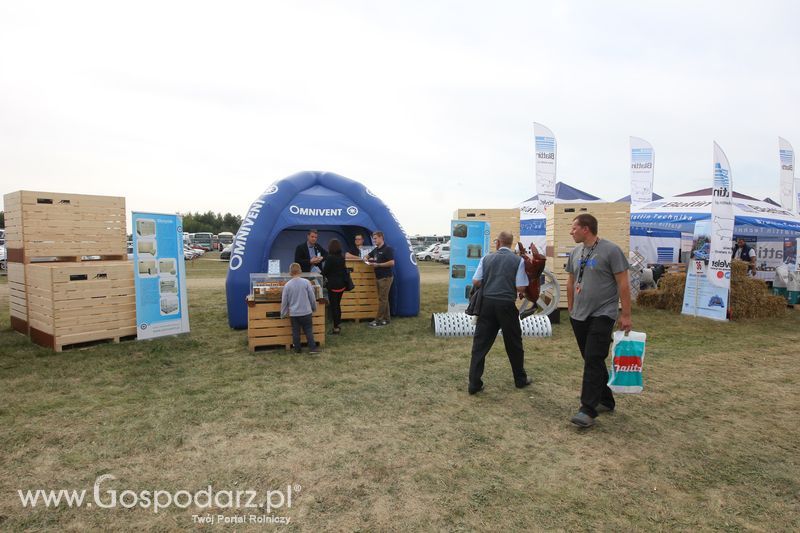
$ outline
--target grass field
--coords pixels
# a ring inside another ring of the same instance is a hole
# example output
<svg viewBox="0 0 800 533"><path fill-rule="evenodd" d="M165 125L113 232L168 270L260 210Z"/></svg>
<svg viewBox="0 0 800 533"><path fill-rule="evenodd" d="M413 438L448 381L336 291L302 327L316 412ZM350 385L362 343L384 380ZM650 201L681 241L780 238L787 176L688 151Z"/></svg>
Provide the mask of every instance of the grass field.
<svg viewBox="0 0 800 533"><path fill-rule="evenodd" d="M516 390L501 342L488 355L484 393L469 397L465 391L471 339L438 339L431 334L430 314L447 308L446 266L422 264L422 311L417 318L396 319L389 327L374 331L361 324L345 323L342 336L330 338L322 357L288 355L284 350L248 353L245 332L227 328L224 291L225 263L204 258L187 267L192 334L173 338L105 345L58 354L37 347L9 329L6 281L0 277L0 530L56 530L121 529L169 530L202 527L192 521L204 509L68 509L22 508L17 489L91 489L98 475L113 474L102 490L214 491L283 489L296 484L292 507L273 510L298 530L611 530L800 530L800 444L797 413L800 391L797 367L800 311L772 320L719 323L654 311L634 310L634 328L649 333L644 394L618 398L618 412L604 416L592 430L577 430L567 422L578 406L581 362L568 324L555 325L552 339L525 339L527 373L536 381L530 389ZM222 509L224 516L261 514L253 509Z"/></svg>

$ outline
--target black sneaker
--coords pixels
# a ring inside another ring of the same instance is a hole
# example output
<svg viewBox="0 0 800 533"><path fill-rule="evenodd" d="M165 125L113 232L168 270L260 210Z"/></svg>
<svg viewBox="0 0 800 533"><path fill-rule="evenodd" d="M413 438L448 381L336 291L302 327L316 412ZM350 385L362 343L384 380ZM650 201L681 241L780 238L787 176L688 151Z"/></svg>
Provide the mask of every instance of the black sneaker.
<svg viewBox="0 0 800 533"><path fill-rule="evenodd" d="M385 320L381 320L378 325L382 327L382 326L386 326L389 325L389 321Z"/></svg>
<svg viewBox="0 0 800 533"><path fill-rule="evenodd" d="M309 354L312 355L319 355L321 352L322 351L320 347L318 346L314 348L309 350Z"/></svg>
<svg viewBox="0 0 800 533"><path fill-rule="evenodd" d="M373 322L368 323L368 326L371 327L379 327L380 325L380 321L376 320L371 321Z"/></svg>

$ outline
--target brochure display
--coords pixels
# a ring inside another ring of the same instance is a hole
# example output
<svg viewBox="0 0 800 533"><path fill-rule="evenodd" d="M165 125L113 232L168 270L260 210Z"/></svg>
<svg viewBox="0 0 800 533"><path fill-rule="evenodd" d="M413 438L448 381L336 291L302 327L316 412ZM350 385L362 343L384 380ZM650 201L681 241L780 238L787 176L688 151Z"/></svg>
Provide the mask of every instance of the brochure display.
<svg viewBox="0 0 800 533"><path fill-rule="evenodd" d="M489 252L490 226L488 222L482 221L475 221L453 220L451 223L450 262L448 301L448 313L463 313L467 308L473 277L482 257Z"/></svg>
<svg viewBox="0 0 800 533"><path fill-rule="evenodd" d="M183 242L182 219L179 215L133 212L132 217L133 227L134 279L136 291L136 309L137 339L144 339L189 332L188 309L185 278L185 267L183 253Z"/></svg>
<svg viewBox="0 0 800 533"><path fill-rule="evenodd" d="M682 314L704 317L723 321L727 320L729 289L712 285L707 276L708 263L711 240L712 220L703 220L696 223L693 244L686 281L682 310Z"/></svg>

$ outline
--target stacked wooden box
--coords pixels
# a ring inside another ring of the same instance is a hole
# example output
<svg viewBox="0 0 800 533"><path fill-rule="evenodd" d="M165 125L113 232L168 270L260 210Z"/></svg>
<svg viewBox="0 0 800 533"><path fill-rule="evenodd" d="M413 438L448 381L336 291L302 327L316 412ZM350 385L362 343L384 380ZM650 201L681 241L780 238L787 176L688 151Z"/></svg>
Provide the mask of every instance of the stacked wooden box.
<svg viewBox="0 0 800 533"><path fill-rule="evenodd" d="M254 301L250 295L247 299L248 311L248 349L253 352L257 347L276 346L283 346L288 350L292 343L291 318L280 318L281 302ZM325 324L326 306L323 300L318 300L317 308L312 315L312 330L315 342L321 345L325 344ZM308 343L305 335L301 332L301 343Z"/></svg>
<svg viewBox="0 0 800 533"><path fill-rule="evenodd" d="M514 209L458 209L454 214L454 220L472 220L474 219L489 222L491 235L490 242L490 249L494 250L494 241L502 230L509 232L514 236L515 240L519 238L520 230L520 212L518 208Z"/></svg>
<svg viewBox="0 0 800 533"><path fill-rule="evenodd" d="M358 260L348 260L346 263L355 287L352 291L344 292L341 303L342 319L358 321L368 319L373 319L377 317L378 305L378 295L374 268L369 266Z"/></svg>
<svg viewBox="0 0 800 533"><path fill-rule="evenodd" d="M13 329L28 335L38 344L60 351L67 345L106 339L114 340L136 334L135 297L132 266L126 259L125 198L26 191L5 194L6 238L8 257L11 321Z"/></svg>
<svg viewBox="0 0 800 533"><path fill-rule="evenodd" d="M576 245L570 234L572 223L575 217L583 213L590 214L598 219L598 235L602 238L610 241L619 246L628 258L630 243L630 204L622 202L604 203L556 203L546 209L547 269L553 272L558 280L560 289L560 297L559 308L567 308L567 302L566 283L568 275L566 269L570 254Z"/></svg>

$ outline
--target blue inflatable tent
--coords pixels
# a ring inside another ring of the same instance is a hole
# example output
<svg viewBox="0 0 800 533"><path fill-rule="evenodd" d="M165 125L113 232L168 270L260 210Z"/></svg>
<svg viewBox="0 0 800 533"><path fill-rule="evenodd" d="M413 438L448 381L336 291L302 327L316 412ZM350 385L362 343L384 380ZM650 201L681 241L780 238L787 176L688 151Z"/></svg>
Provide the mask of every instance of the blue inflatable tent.
<svg viewBox="0 0 800 533"><path fill-rule="evenodd" d="M344 244L352 244L354 234L364 234L366 244L370 244L372 231L379 230L384 232L385 242L395 249L394 281L390 295L391 313L395 316L415 316L419 313L420 299L419 273L414 253L403 229L389 208L362 184L333 173L321 172L300 172L274 183L251 205L235 238L226 283L227 302L229 325L233 328L242 329L247 327L247 308L245 298L250 292L250 274L266 272L269 259L279 259L284 273L293 260L295 247L306 240L307 229L314 228L319 231L319 242L325 247L334 236Z"/></svg>

